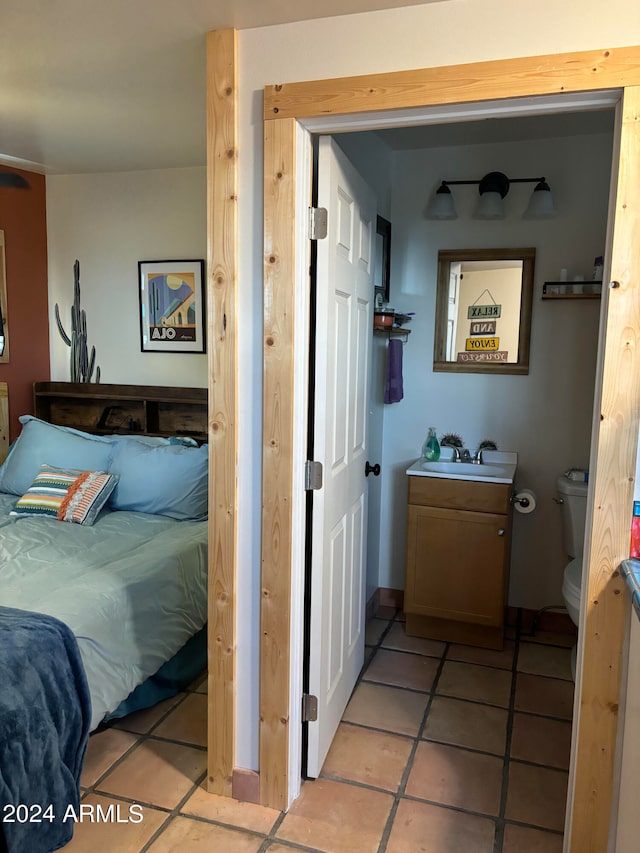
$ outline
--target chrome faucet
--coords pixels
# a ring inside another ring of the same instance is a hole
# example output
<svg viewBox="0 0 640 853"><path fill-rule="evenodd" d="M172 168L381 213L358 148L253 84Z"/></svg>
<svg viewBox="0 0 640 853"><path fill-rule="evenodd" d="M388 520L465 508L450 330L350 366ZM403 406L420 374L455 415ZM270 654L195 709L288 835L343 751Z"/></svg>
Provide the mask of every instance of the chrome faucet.
<svg viewBox="0 0 640 853"><path fill-rule="evenodd" d="M461 451L459 447L454 444L450 444L445 441L441 445L441 447L446 447L451 449L453 454L452 461L457 462L461 462Z"/></svg>
<svg viewBox="0 0 640 853"><path fill-rule="evenodd" d="M478 464L483 464L483 448L480 448L476 453L472 460L473 463Z"/></svg>
<svg viewBox="0 0 640 853"><path fill-rule="evenodd" d="M445 443L441 446L451 448L453 454L452 461L456 462L469 461L471 460L471 456L469 450L465 448L461 448L456 445Z"/></svg>

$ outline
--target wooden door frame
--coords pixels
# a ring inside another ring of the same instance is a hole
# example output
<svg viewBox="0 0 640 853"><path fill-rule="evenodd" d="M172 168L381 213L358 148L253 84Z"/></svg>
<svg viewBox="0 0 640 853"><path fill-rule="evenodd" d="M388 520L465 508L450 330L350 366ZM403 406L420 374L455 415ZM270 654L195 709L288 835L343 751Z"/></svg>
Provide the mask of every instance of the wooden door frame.
<svg viewBox="0 0 640 853"><path fill-rule="evenodd" d="M580 643L590 671L578 682L566 841L569 853L605 853L612 801L624 610L618 565L628 554L631 502L640 416L632 378L640 374L640 352L631 344L640 332L640 260L623 247L640 243L640 217L634 192L640 178L640 127L636 87L640 86L640 47L635 46L343 78L271 85L264 92L265 148L265 259L263 481L260 780L261 802L276 808L288 807L291 700L289 691L290 653L288 625L294 576L292 560L293 462L289 453L295 426L294 414L302 389L296 384L293 355L296 329L292 319L296 303L295 261L297 236L289 223L296 222L296 139L300 126L312 118L536 96L623 89L624 101L616 200L613 209L613 264L609 274L619 285L609 290L598 367L596 399L600 411L592 441L594 478L588 588ZM284 607L280 621L274 620L273 594Z"/></svg>
<svg viewBox="0 0 640 853"><path fill-rule="evenodd" d="M207 285L209 497L208 546L208 791L232 797L235 754L235 649L237 486L237 310L237 195L238 173L237 140L237 35L234 29L208 32L206 41L207 143Z"/></svg>

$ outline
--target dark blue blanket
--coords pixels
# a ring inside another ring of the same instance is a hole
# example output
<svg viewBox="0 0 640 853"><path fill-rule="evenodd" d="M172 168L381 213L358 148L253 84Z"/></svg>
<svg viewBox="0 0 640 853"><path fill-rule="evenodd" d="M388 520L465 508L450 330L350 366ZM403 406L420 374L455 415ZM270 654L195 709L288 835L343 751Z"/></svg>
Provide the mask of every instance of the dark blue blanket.
<svg viewBox="0 0 640 853"><path fill-rule="evenodd" d="M67 843L73 835L73 813L78 814L80 774L88 740L91 712L90 698L82 661L74 635L66 625L53 617L0 606L0 820L8 853L49 853Z"/></svg>

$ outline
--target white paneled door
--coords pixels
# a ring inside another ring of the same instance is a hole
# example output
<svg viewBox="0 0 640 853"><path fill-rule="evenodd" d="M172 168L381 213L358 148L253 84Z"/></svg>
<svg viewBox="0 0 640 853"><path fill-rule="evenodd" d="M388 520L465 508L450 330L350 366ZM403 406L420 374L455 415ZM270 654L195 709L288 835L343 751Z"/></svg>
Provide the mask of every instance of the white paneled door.
<svg viewBox="0 0 640 853"><path fill-rule="evenodd" d="M308 724L307 776L317 778L364 661L367 493L365 476L369 377L372 343L373 259L376 219L375 195L330 136L319 139L318 180L318 206L328 210L328 235L317 243L314 459L323 465L323 487L313 495L309 680L309 692L318 698L318 720Z"/></svg>

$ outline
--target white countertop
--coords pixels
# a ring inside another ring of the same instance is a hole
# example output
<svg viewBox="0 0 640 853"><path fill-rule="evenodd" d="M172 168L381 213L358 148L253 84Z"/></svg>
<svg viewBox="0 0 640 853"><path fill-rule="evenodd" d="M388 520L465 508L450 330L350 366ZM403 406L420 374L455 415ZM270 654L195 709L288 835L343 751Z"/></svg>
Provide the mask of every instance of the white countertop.
<svg viewBox="0 0 640 853"><path fill-rule="evenodd" d="M417 460L405 472L410 476L419 476L482 482L490 482L506 484L513 483L517 467L517 453L508 451L483 451L483 464L478 464L470 462L456 462L452 461L453 452L448 448L442 448L441 457L437 462L426 462L421 458Z"/></svg>

